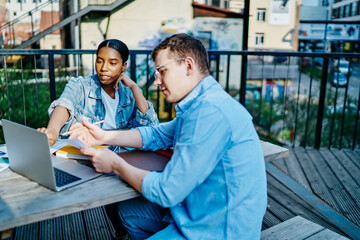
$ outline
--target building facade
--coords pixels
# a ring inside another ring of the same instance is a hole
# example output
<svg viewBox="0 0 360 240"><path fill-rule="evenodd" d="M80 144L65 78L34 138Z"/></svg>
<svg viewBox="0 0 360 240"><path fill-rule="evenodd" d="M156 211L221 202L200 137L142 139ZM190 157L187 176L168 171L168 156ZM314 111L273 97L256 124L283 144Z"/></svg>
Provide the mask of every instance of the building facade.
<svg viewBox="0 0 360 240"><path fill-rule="evenodd" d="M255 1L250 1L249 34L248 45L249 50L276 50L297 51L297 31L299 19L299 10L300 0L290 0L286 1L280 0L259 0Z"/></svg>

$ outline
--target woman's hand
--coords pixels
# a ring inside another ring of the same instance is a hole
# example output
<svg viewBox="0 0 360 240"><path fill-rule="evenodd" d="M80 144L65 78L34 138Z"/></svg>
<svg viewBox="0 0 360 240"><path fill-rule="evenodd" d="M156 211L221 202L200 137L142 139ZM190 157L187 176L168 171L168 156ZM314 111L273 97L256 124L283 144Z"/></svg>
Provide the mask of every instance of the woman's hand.
<svg viewBox="0 0 360 240"><path fill-rule="evenodd" d="M69 139L73 139L77 138L84 142L86 145L90 146L97 145L101 145L104 143L105 131L98 126L90 123L85 120L84 119L82 123L76 123L69 128L70 131L74 131L69 137Z"/></svg>
<svg viewBox="0 0 360 240"><path fill-rule="evenodd" d="M56 131L50 128L49 128L41 127L43 128L39 128L36 130L47 134L48 140L49 140L49 144L50 146L54 145L57 140L59 136L59 133Z"/></svg>
<svg viewBox="0 0 360 240"><path fill-rule="evenodd" d="M127 74L122 73L118 79L115 85L115 87L117 87L118 89L118 85L119 81L122 81L123 85L127 87L132 88L136 86L137 86L135 82L126 75ZM118 90L116 88L114 89Z"/></svg>

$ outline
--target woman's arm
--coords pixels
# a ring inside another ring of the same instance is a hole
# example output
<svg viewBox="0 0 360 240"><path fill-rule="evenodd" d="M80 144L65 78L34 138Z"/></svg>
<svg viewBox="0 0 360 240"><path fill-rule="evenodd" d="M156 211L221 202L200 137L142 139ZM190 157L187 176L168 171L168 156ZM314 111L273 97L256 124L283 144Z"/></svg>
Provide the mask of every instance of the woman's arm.
<svg viewBox="0 0 360 240"><path fill-rule="evenodd" d="M59 137L59 133L61 129L64 125L70 116L69 112L68 111L65 107L59 105L55 108L50 117L47 128L39 128L36 130L47 133L49 141L49 144L52 145L56 142L58 137Z"/></svg>
<svg viewBox="0 0 360 240"><path fill-rule="evenodd" d="M143 113L145 113L149 108L149 107L148 103L143 95L140 90L136 83L132 80L126 75L122 73L119 79L123 82L124 86L129 87L133 93L138 109Z"/></svg>

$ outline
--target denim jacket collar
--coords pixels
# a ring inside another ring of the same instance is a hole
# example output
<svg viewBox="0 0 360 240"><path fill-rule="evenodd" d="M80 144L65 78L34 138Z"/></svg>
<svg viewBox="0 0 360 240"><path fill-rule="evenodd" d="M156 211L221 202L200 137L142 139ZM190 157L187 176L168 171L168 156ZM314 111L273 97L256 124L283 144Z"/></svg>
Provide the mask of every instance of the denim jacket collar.
<svg viewBox="0 0 360 240"><path fill-rule="evenodd" d="M102 99L101 94L101 84L97 74L95 74L90 77L91 78L90 85L91 87L89 91L89 98L97 99L98 100ZM120 108L127 106L131 103L131 100L128 94L127 93L126 89L120 81L119 84L119 103L118 107L122 107Z"/></svg>

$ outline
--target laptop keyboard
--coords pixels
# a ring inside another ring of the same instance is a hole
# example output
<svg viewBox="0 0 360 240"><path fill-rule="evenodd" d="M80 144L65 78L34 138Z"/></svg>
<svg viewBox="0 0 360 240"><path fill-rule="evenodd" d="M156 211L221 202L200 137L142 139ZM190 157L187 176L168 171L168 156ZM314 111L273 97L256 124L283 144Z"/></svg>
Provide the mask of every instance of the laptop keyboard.
<svg viewBox="0 0 360 240"><path fill-rule="evenodd" d="M56 181L56 185L57 187L61 187L70 183L80 180L81 179L77 177L59 169L55 168L54 169L55 177Z"/></svg>

